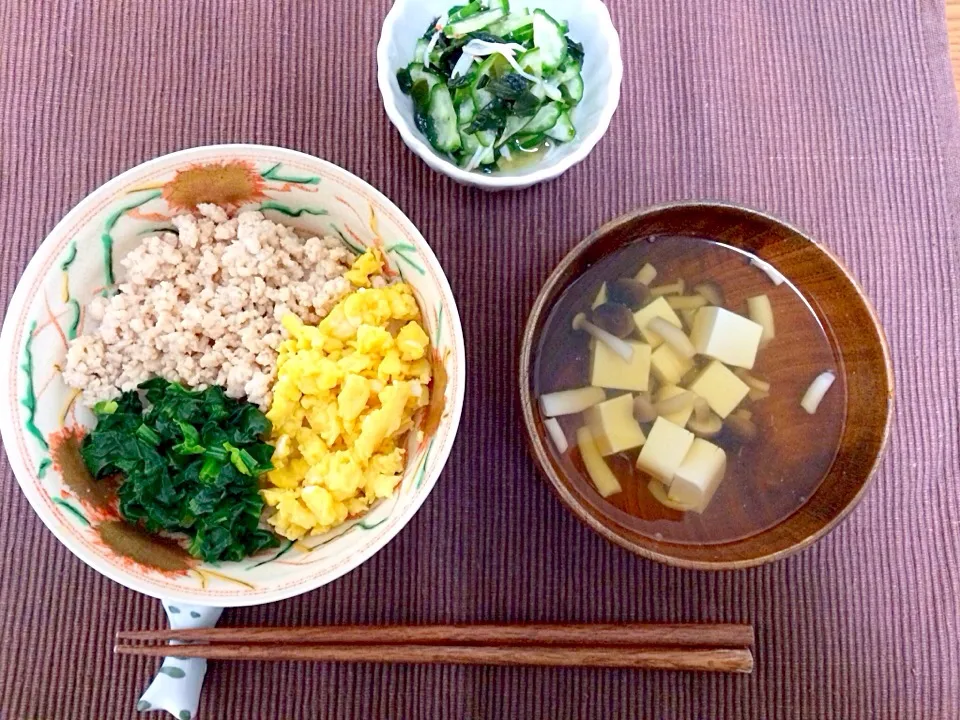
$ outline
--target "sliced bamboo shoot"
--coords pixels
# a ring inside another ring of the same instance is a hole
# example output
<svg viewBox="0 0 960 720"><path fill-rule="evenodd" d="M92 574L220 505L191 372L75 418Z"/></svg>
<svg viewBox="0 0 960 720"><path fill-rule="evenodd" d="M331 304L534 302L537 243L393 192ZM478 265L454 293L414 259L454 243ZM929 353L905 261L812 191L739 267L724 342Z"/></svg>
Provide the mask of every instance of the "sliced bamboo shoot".
<svg viewBox="0 0 960 720"><path fill-rule="evenodd" d="M669 295L682 295L685 290L685 282L681 279L674 283L666 285L658 286L650 290L651 297L657 297Z"/></svg>
<svg viewBox="0 0 960 720"><path fill-rule="evenodd" d="M621 485L600 454L589 428L584 426L577 430L577 445L588 474L602 497L607 497L622 491Z"/></svg>
<svg viewBox="0 0 960 720"><path fill-rule="evenodd" d="M707 305L707 299L700 295L682 295L680 296L668 296L667 301L670 306L676 310L694 310Z"/></svg>
<svg viewBox="0 0 960 720"><path fill-rule="evenodd" d="M657 479L651 479L648 484L648 489L657 501L668 508L682 512L690 511L694 509L692 505L689 505L669 499L666 488Z"/></svg>
<svg viewBox="0 0 960 720"><path fill-rule="evenodd" d="M539 400L543 414L547 417L552 417L578 413L604 400L606 396L602 388L589 386L581 388L559 391L542 395Z"/></svg>

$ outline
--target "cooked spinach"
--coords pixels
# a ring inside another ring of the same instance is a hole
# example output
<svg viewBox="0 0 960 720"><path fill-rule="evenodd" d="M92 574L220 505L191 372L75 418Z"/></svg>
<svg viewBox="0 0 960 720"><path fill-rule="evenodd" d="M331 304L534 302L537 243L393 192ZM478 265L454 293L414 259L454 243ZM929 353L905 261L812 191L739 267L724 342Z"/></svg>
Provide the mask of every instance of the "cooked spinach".
<svg viewBox="0 0 960 720"><path fill-rule="evenodd" d="M97 424L81 443L81 456L92 474L99 479L119 475L123 478L118 489L120 515L152 532L182 533L189 538L188 552L206 562L237 561L260 550L279 544L274 534L259 527L263 503L258 490L258 476L270 470L273 447L260 440L272 430L269 420L252 404L227 397L222 388L212 387L200 392L157 377L140 385L139 391L126 392L117 400L98 403L94 408Z"/></svg>

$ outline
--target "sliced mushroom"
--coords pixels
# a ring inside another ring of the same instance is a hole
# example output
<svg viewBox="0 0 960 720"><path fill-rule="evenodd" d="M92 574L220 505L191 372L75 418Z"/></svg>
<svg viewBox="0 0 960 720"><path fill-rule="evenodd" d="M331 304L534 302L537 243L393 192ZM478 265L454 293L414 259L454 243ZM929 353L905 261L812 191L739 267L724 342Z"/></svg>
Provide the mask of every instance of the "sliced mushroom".
<svg viewBox="0 0 960 720"><path fill-rule="evenodd" d="M657 297L669 295L680 295L684 293L685 289L685 284L682 278L674 283L671 284L658 286L650 289L650 297Z"/></svg>
<svg viewBox="0 0 960 720"><path fill-rule="evenodd" d="M688 331L692 329L697 310L679 310L678 313L685 327Z"/></svg>
<svg viewBox="0 0 960 720"><path fill-rule="evenodd" d="M694 393L686 390L670 397L659 400L656 404L656 410L659 415L668 415L685 410L693 405L696 397Z"/></svg>
<svg viewBox="0 0 960 720"><path fill-rule="evenodd" d="M574 330L582 330L606 345L626 362L631 362L633 357L633 348L621 339L589 322L584 313L579 313L573 318L572 326Z"/></svg>
<svg viewBox="0 0 960 720"><path fill-rule="evenodd" d="M710 412L705 421L700 420L696 414L687 422L687 428L696 435L702 438L711 438L716 436L723 428L723 422L719 416L714 413Z"/></svg>
<svg viewBox="0 0 960 720"><path fill-rule="evenodd" d="M646 329L659 335L676 353L685 358L692 358L696 353L694 346L683 330L677 327L662 317L654 317L646 324Z"/></svg>
<svg viewBox="0 0 960 720"><path fill-rule="evenodd" d="M643 306L649 298L650 294L649 287L636 279L628 278L622 278L613 281L608 284L607 294L609 302L619 303L635 310Z"/></svg>
<svg viewBox="0 0 960 720"><path fill-rule="evenodd" d="M634 401L634 416L637 421L641 423L653 422L657 418L658 414L657 410L650 399L649 394L642 393L635 396Z"/></svg>
<svg viewBox="0 0 960 720"><path fill-rule="evenodd" d="M692 290L703 297L707 302L716 307L725 307L725 298L721 287L715 281L705 281L695 285Z"/></svg>
<svg viewBox="0 0 960 720"><path fill-rule="evenodd" d="M636 329L636 323L632 313L628 307L618 303L606 302L593 309L590 314L590 320L593 324L619 338L628 338Z"/></svg>
<svg viewBox="0 0 960 720"><path fill-rule="evenodd" d="M770 383L757 377L752 375L746 370L742 368L736 368L734 372L751 390L755 390L765 394L769 394L771 386Z"/></svg>
<svg viewBox="0 0 960 720"><path fill-rule="evenodd" d="M699 422L704 423L709 419L711 412L708 404L705 399L697 395L695 395L693 404L695 417Z"/></svg>
<svg viewBox="0 0 960 720"><path fill-rule="evenodd" d="M671 308L675 310L694 310L706 305L708 301L702 295L686 295L672 296L667 296L667 301Z"/></svg>
<svg viewBox="0 0 960 720"><path fill-rule="evenodd" d="M749 443L757 439L759 433L757 426L752 420L746 418L739 414L732 414L726 419L725 426L734 438L742 442Z"/></svg>

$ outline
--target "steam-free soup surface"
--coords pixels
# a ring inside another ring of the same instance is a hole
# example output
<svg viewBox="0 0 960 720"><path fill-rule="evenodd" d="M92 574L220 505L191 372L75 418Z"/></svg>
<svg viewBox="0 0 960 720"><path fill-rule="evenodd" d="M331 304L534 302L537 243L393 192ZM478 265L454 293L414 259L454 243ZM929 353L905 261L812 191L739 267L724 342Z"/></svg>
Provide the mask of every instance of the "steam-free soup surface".
<svg viewBox="0 0 960 720"><path fill-rule="evenodd" d="M575 445L557 457L589 503L613 505L605 509L620 523L646 535L672 542L721 543L747 537L772 527L801 507L817 488L835 458L844 422L846 398L845 378L824 328L803 297L787 281L776 286L764 272L750 264L751 255L711 240L683 237L665 237L636 241L591 267L563 293L547 320L536 357L534 395L587 385L590 377L590 348L585 336L570 329L575 314L588 310L603 282L632 276L647 262L659 270L653 287L683 279L688 287L710 280L722 287L727 309L746 315L746 298L766 293L772 304L776 325L776 337L758 353L752 373L771 382L770 397L754 402L745 400L742 406L750 409L760 437L750 445L734 440L726 431L713 441L725 448L728 463L723 481L704 513L674 511L658 502L648 490L649 476L636 468L637 450L605 457L624 490L605 499L600 497L586 473ZM799 404L812 380L825 371L832 371L837 378L815 414L806 413ZM571 442L583 421L579 414L557 418Z"/></svg>

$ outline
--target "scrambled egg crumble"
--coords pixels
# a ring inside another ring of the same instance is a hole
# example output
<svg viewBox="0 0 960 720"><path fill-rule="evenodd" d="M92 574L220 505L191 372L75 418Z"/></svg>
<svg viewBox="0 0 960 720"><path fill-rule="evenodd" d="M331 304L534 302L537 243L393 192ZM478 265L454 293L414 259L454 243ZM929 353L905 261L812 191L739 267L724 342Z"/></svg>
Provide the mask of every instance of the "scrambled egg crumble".
<svg viewBox="0 0 960 720"><path fill-rule="evenodd" d="M278 533L294 541L306 534L319 534L366 510L377 499L391 496L401 479L406 451L397 444L413 426L413 415L428 404L431 369L428 350L429 338L419 323L420 312L410 286L404 282L373 288L370 277L380 273L384 264L378 251L372 250L357 258L346 277L357 289L340 301L317 326L304 325L293 313L281 320L290 337L279 346L278 373L268 417L273 424L274 470L266 475L271 486L261 490L266 503L277 510L268 520Z"/></svg>

